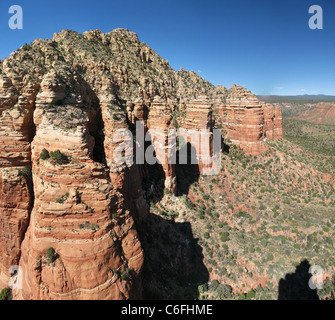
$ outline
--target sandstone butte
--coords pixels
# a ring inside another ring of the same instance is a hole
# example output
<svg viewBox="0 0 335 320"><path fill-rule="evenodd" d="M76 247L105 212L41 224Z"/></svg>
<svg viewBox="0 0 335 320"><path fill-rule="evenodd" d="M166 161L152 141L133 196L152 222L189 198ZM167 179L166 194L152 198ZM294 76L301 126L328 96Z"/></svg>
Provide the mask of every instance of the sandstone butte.
<svg viewBox="0 0 335 320"><path fill-rule="evenodd" d="M228 89L221 86L215 87L195 73L183 70L175 71L134 33L125 29L116 29L106 34L96 30L80 34L65 29L50 40L37 39L29 45L25 45L0 62L0 278L1 288L8 286L11 265L19 265L22 272L22 290L13 290L13 299L141 299L141 273L144 256L140 241L141 224L148 214L148 206L142 195L142 181L148 171L145 165L119 165L113 159L113 152L120 142L115 142L113 135L118 128L134 128L136 121L143 121L145 129L159 129L165 140L168 129L179 126L188 129L222 129L223 137L244 149L246 153L256 155L265 150L264 139L282 138L281 111L268 104L261 103L248 89L235 85ZM164 164L165 188L175 193L177 181L174 165ZM63 163L39 157L44 149L50 153L58 150L68 158Z"/></svg>

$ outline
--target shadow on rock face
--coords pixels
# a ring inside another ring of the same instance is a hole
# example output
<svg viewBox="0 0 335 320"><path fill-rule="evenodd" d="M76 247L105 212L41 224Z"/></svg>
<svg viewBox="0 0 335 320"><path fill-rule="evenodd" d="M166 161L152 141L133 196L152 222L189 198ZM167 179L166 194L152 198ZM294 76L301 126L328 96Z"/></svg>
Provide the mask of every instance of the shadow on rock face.
<svg viewBox="0 0 335 320"><path fill-rule="evenodd" d="M186 148L186 159L179 155L182 150L177 152L176 176L177 178L177 195L184 195L182 194L188 195L190 186L195 182L199 180L200 174L198 162L196 158L196 149L188 142L182 149Z"/></svg>
<svg viewBox="0 0 335 320"><path fill-rule="evenodd" d="M144 177L142 181L142 188L145 192L144 198L149 202L156 203L163 199L165 186L164 185L165 177L165 173L163 169L162 165L157 163L153 165L143 165L145 173Z"/></svg>
<svg viewBox="0 0 335 320"><path fill-rule="evenodd" d="M296 268L295 272L286 275L285 278L279 281L279 291L278 300L319 300L316 290L314 290L309 287L309 281L313 275L309 271L311 266L307 260L303 260Z"/></svg>
<svg viewBox="0 0 335 320"><path fill-rule="evenodd" d="M193 300L199 297L198 286L207 283L209 279L209 274L203 262L202 248L198 244L198 239L194 238L190 222L177 222L161 216L165 214L162 211L162 215L158 215L150 213L144 221L139 229L139 235L144 253L145 258L142 275L143 293L143 298L153 300L175 300L182 299ZM145 169L146 173L142 183L142 187L145 193L144 196L147 202L157 204L163 199L165 190L164 184L165 176L163 168L160 164L156 163L155 165L145 165ZM177 181L177 195L187 194L191 184L199 179L199 166L192 157L195 153L194 149L189 143L184 145L187 150L187 155L182 164L177 161L175 169ZM179 153L177 153L177 159L179 159Z"/></svg>
<svg viewBox="0 0 335 320"><path fill-rule="evenodd" d="M194 182L198 181L200 176L199 167L196 157L196 150L189 142L183 147L185 152L186 156L180 156L180 151L177 151L176 156L175 173L177 181L177 188L176 195L187 195L190 187ZM145 199L149 202L157 203L163 199L165 187L164 183L166 176L164 170L161 164L157 163L153 165L145 164L145 173L142 185L142 187L145 192Z"/></svg>
<svg viewBox="0 0 335 320"><path fill-rule="evenodd" d="M193 300L198 298L198 286L207 283L209 279L209 274L203 262L202 248L197 243L198 240L193 237L191 226L189 222L178 223L170 220L166 220L161 217L151 213L146 220L143 227L142 241L145 257L142 280L144 290L143 295L144 299L161 300L169 300L182 299Z"/></svg>

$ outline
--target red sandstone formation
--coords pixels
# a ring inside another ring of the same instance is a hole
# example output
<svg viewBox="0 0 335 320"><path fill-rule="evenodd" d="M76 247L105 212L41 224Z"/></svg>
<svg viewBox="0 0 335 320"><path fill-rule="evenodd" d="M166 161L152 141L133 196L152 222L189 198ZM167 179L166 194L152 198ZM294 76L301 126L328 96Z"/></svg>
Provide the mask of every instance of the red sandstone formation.
<svg viewBox="0 0 335 320"><path fill-rule="evenodd" d="M29 220L32 197L30 191L30 182L29 171L31 151L29 140L31 133L31 102L26 99L27 95L24 96L30 89L25 90L23 95L18 97L16 90L11 79L0 75L0 214L0 233L1 237L0 246L0 268L1 272L0 277L0 282L2 286L6 285L11 274L9 269L12 266L18 265L21 253L20 248ZM18 82L20 79L17 77L14 79Z"/></svg>
<svg viewBox="0 0 335 320"><path fill-rule="evenodd" d="M185 117L182 121L182 128L188 130L189 135L185 137L185 142L189 143L194 149L197 155L197 160L199 168L199 172L202 174L211 174L211 170L215 170L215 164L212 158L213 154L213 136L212 131L214 122L212 116L212 102L205 94L201 94L198 98L187 101L183 107L185 110Z"/></svg>
<svg viewBox="0 0 335 320"><path fill-rule="evenodd" d="M155 151L158 162L162 164L163 169L165 173L165 187L171 191L169 192L176 193L176 187L175 163L171 163L171 154L175 146L175 142L169 140L169 129L173 129L172 116L172 111L170 106L159 97L155 97L151 105L147 124L151 134L151 141Z"/></svg>
<svg viewBox="0 0 335 320"><path fill-rule="evenodd" d="M150 141L165 173L165 187L175 193L177 189L175 166L167 161L175 145L169 143L169 129L178 128L203 130L211 142L214 123L221 124L229 139L249 153L256 154L263 151L263 139L281 137L281 115L279 110L260 103L248 90L234 85L230 90L221 87L216 88L193 72L171 70L167 61L161 58L132 32L121 28L105 34L99 31L88 31L83 35L66 30L54 35L53 40L38 40L21 48L0 64L0 282L2 287L7 286L10 266L19 264L22 269L22 288L13 292L15 299L125 299L141 297L141 272L144 257L139 239L139 227L148 214L148 205L143 196L142 183L146 173L146 166L134 163L135 155L130 152L136 144L134 140L136 121L142 121L145 134L149 129L158 132ZM203 174L209 167L206 162L211 154L194 144L194 148L198 151L199 170ZM115 133L129 128L134 135L116 139ZM127 161L120 163L114 156L123 146L125 151L120 153ZM53 152L66 157L59 161ZM185 142L193 143L188 137ZM41 157L43 153L50 156Z"/></svg>
<svg viewBox="0 0 335 320"><path fill-rule="evenodd" d="M277 138L282 138L282 126L281 128L282 119L280 109L272 107L270 104L263 104L248 90L239 86L232 86L229 90L218 88L218 99L215 103L214 109L218 116L218 122L227 133L226 137L232 141L232 143L239 146L248 154L256 155L265 150L263 142L266 138L272 139Z"/></svg>

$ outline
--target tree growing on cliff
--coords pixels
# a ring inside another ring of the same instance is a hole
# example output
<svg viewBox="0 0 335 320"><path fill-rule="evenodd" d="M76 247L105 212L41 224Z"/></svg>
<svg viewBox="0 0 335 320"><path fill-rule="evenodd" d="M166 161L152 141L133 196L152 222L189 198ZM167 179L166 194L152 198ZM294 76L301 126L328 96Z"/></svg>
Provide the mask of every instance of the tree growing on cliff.
<svg viewBox="0 0 335 320"><path fill-rule="evenodd" d="M50 155L48 151L44 148L41 152L40 155L40 159L42 160L46 160L50 158Z"/></svg>
<svg viewBox="0 0 335 320"><path fill-rule="evenodd" d="M49 263L53 263L56 259L56 257L55 250L51 247L47 249L47 258Z"/></svg>
<svg viewBox="0 0 335 320"><path fill-rule="evenodd" d="M31 172L30 168L26 165L23 169L18 171L18 172L20 176L29 177L31 176Z"/></svg>
<svg viewBox="0 0 335 320"><path fill-rule="evenodd" d="M67 156L58 150L57 150L53 152L50 152L50 159L57 164L59 164L59 165L68 163L69 160Z"/></svg>
<svg viewBox="0 0 335 320"><path fill-rule="evenodd" d="M12 294L10 289L9 288L6 288L2 289L2 290L0 294L0 300L12 300Z"/></svg>

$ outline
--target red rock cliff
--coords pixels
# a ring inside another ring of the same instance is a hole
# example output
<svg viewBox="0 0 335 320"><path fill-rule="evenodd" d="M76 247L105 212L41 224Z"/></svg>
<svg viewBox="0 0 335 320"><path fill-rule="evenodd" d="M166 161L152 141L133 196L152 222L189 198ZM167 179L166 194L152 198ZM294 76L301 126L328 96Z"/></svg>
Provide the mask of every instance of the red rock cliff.
<svg viewBox="0 0 335 320"><path fill-rule="evenodd" d="M214 109L217 115L217 121L226 132L226 137L231 140L233 144L240 146L247 154L257 155L266 149L263 143L266 138L272 139L277 138L282 138L282 122L281 111L269 104L263 104L248 90L242 87L233 85L228 91L226 88L218 88L218 98L214 104Z"/></svg>
<svg viewBox="0 0 335 320"><path fill-rule="evenodd" d="M206 131L212 140L213 125L221 125L232 143L239 145L248 153L257 154L264 150L263 140L282 136L280 111L260 102L246 89L235 85L228 90L222 87L216 88L193 72L171 70L167 61L160 57L133 33L124 29L117 29L105 34L99 31L89 31L82 35L65 29L50 40L38 40L17 50L0 64L0 284L5 287L10 276L9 267L19 265L22 271L22 288L13 292L16 299L116 299L141 298L141 273L144 256L140 241L141 224L148 214L148 205L143 196L142 184L148 171L146 164L140 165L130 161L121 163L115 160L115 152L123 145L127 146L123 154L129 160L137 155L128 152L135 143L135 123L140 120L144 125L144 131L159 130L159 134L150 141L164 172L164 186L172 192L177 191L176 166L163 161L175 146L167 144L169 129L180 127ZM198 152L200 174L207 168L205 161L208 155L199 147L194 146ZM129 128L131 135L121 140L115 139L115 133Z"/></svg>

